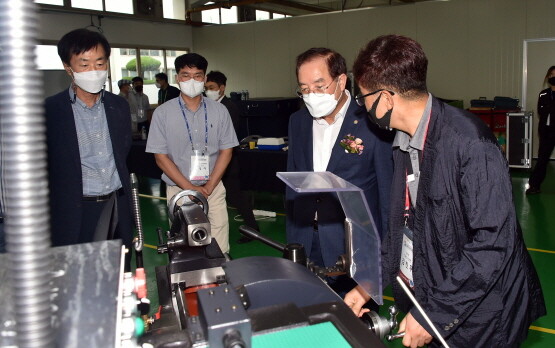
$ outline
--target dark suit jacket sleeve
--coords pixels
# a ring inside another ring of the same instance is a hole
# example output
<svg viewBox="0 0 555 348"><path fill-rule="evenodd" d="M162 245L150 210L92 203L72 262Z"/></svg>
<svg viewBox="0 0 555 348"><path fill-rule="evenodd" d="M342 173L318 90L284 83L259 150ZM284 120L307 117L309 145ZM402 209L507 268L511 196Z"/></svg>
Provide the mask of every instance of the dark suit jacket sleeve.
<svg viewBox="0 0 555 348"><path fill-rule="evenodd" d="M378 136L374 148L374 166L378 183L378 196L381 226L380 230L382 239L388 233L389 225L390 198L391 192L391 187L393 176L393 169L392 146L391 142L384 136Z"/></svg>

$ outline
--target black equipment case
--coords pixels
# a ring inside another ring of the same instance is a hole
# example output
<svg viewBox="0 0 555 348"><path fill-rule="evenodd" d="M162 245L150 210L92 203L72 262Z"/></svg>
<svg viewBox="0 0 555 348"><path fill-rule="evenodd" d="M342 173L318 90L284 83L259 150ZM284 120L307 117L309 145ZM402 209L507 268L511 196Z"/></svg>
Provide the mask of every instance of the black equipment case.
<svg viewBox="0 0 555 348"><path fill-rule="evenodd" d="M507 135L507 142L506 157L510 167L517 168L531 168L532 152L532 139L533 117L533 112L529 111L523 111L521 112L511 112L507 113L506 129Z"/></svg>

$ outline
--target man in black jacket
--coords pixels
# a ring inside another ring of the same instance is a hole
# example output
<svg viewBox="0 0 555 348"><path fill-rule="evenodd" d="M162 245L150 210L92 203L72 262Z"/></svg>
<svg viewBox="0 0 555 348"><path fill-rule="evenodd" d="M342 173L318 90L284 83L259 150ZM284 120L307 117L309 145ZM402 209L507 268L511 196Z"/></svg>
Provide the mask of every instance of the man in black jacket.
<svg viewBox="0 0 555 348"><path fill-rule="evenodd" d="M451 347L515 347L526 339L529 324L546 313L542 292L537 274L525 246L513 203L511 181L507 163L491 131L475 116L441 102L428 93L426 85L427 59L420 45L410 38L394 35L375 38L360 52L353 69L355 80L362 93L356 99L364 104L371 119L380 126L398 129L393 145L395 165L391 195L390 230L382 245L384 285L392 284L395 301L402 310L408 313L401 323L399 331L404 332L403 345L417 348L429 343L432 348L440 345L438 336L394 280L398 276L406 283L438 331ZM361 287L356 287L345 298L346 303L360 316L361 307L369 298Z"/></svg>
<svg viewBox="0 0 555 348"><path fill-rule="evenodd" d="M163 73L159 73L155 75L156 87L159 88L158 95L158 105L160 105L171 99L178 97L180 94L180 90L173 86L169 85L168 78L167 74Z"/></svg>
<svg viewBox="0 0 555 348"><path fill-rule="evenodd" d="M104 90L108 69L110 47L106 39L100 33L78 28L64 35L58 43L58 52L64 67L72 82L68 89L46 99L45 106L47 140L52 246L58 246L112 239L122 239L125 245L130 249L132 236L131 193L129 174L126 165L126 160L131 144L131 119L128 103L122 98Z"/></svg>

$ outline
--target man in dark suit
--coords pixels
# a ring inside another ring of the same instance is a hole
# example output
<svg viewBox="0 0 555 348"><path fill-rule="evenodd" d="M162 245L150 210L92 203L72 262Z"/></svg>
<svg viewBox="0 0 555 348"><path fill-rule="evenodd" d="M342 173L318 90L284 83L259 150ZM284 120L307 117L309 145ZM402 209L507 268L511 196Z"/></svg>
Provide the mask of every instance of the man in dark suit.
<svg viewBox="0 0 555 348"><path fill-rule="evenodd" d="M57 246L111 239L122 239L125 245L130 249L132 236L131 196L130 181L126 160L131 144L131 119L128 103L122 98L104 90L110 53L110 47L106 39L100 33L79 28L64 35L58 43L58 52L67 73L72 78L71 87L45 100L45 107L47 136L52 245Z"/></svg>
<svg viewBox="0 0 555 348"><path fill-rule="evenodd" d="M308 106L291 115L289 127L288 171L329 171L357 186L363 190L378 232L382 235L387 231L389 198L389 193L393 167L391 153L391 144L372 130L363 110L352 100L349 91L345 89L347 79L345 59L338 53L326 48L312 48L297 57L298 94ZM338 256L345 253L344 230L344 214L337 196L333 193L297 194L288 188L286 192L287 208L287 243L303 243L310 259L320 266L333 266L337 260ZM347 150L340 145L351 136L355 146ZM332 280L330 283L339 294L343 292L342 286Z"/></svg>
<svg viewBox="0 0 555 348"><path fill-rule="evenodd" d="M224 185L226 189L226 198L230 205L236 207L243 218L246 225L258 231L259 227L255 219L251 202L252 199L249 193L240 189L240 169L238 157L234 155L231 160L222 179ZM224 105L228 109L236 134L238 130L241 114L239 107L229 98L225 94L227 78L224 74L219 71L212 71L207 74L207 79L205 85L205 93L207 97ZM239 238L238 243L246 243L253 240L245 235Z"/></svg>

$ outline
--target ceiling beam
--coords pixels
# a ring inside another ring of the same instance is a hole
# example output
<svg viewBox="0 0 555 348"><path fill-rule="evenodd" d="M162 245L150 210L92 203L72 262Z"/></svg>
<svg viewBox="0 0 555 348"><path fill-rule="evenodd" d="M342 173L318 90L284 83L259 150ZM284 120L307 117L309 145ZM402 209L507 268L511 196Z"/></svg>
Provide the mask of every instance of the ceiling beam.
<svg viewBox="0 0 555 348"><path fill-rule="evenodd" d="M316 13L324 13L333 11L331 9L318 6L311 5L299 2L295 2L287 0L269 0L270 3L281 5L285 7L289 7Z"/></svg>
<svg viewBox="0 0 555 348"><path fill-rule="evenodd" d="M233 1L219 1L215 3L210 5L206 5L197 7L187 10L187 13L191 13L200 12L207 10L215 9L220 8L229 8L233 6L243 6L255 4L260 3L272 3L284 6L303 10L311 12L318 13L330 12L332 10L322 7L299 3L287 0L238 0Z"/></svg>

